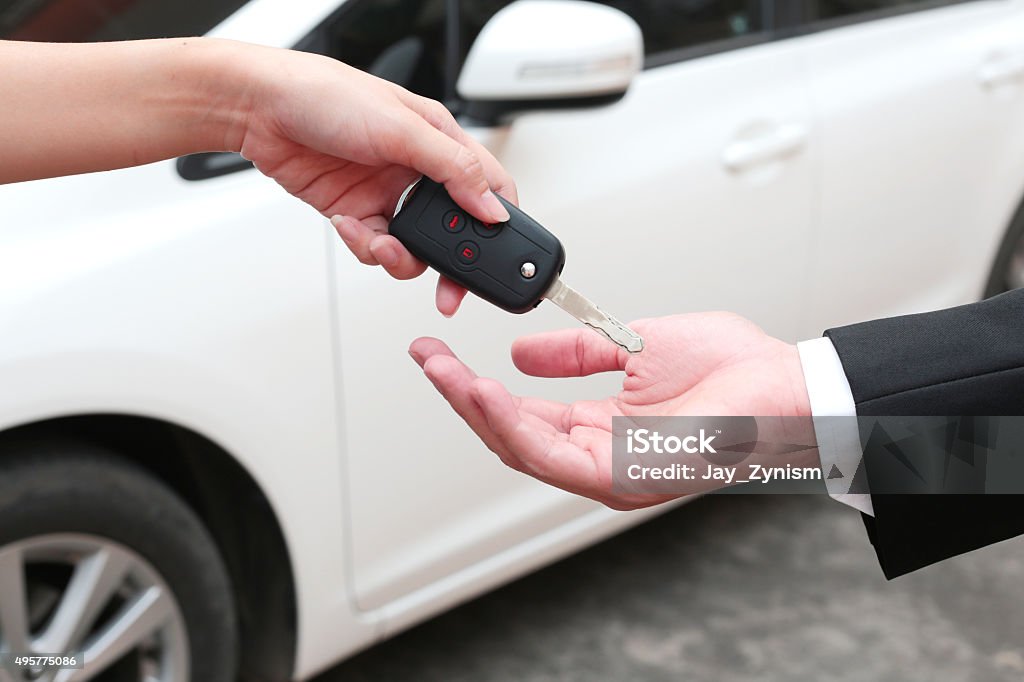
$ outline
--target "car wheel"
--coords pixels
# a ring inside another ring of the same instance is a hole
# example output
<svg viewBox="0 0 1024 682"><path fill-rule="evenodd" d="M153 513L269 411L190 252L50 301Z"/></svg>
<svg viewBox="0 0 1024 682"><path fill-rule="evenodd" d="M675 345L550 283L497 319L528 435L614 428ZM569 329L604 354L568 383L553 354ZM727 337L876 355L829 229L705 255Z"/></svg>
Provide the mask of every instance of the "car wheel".
<svg viewBox="0 0 1024 682"><path fill-rule="evenodd" d="M985 292L986 298L1014 289L1024 288L1024 204L1015 216L1006 234L998 252Z"/></svg>
<svg viewBox="0 0 1024 682"><path fill-rule="evenodd" d="M92 448L68 445L34 447L16 453L0 455L0 652L81 655L85 669L61 674L101 682L226 682L235 678L237 639L234 605L227 573L215 545L197 516L174 491L139 467L115 455ZM37 669L8 672L12 681L65 678L42 676Z"/></svg>

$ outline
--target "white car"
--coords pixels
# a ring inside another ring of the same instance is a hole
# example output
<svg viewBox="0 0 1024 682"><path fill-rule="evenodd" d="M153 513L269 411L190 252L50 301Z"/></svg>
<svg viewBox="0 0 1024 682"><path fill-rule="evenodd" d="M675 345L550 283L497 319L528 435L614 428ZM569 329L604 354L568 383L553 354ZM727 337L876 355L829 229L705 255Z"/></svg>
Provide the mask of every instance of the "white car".
<svg viewBox="0 0 1024 682"><path fill-rule="evenodd" d="M550 303L517 317L472 298L451 321L433 310L431 277L400 283L350 257L328 222L232 155L212 154L127 170L0 187L0 651L84 655L84 669L63 671L55 680L221 682L233 674L268 680L302 679L397 631L658 512L618 513L537 483L500 465L434 391L405 351L416 335L444 337L475 369L510 382L511 389L556 398L593 397L616 387L617 376L554 382L521 377L508 360L508 346L520 334L575 324ZM445 101L517 178L523 208L561 237L568 253L565 280L621 319L712 309L735 310L787 340L816 336L829 325L964 303L1024 282L1024 0L648 0L608 1L220 0L188 6L171 0L112 3L100 14L89 3L0 1L0 38L76 40L202 33L326 53Z"/></svg>

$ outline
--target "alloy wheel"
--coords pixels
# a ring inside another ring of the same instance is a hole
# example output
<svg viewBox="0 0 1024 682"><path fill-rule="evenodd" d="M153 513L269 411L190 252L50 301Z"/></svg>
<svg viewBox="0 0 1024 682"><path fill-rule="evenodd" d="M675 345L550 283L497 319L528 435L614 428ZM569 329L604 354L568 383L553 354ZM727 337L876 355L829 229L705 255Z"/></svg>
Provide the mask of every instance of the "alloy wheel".
<svg viewBox="0 0 1024 682"><path fill-rule="evenodd" d="M43 682L189 682L190 655L185 623L174 595L156 570L140 555L120 543L96 535L78 534L47 534L16 541L0 548L0 652L31 654L79 654L84 662L80 669L34 671L0 667L0 682L38 681Z"/></svg>

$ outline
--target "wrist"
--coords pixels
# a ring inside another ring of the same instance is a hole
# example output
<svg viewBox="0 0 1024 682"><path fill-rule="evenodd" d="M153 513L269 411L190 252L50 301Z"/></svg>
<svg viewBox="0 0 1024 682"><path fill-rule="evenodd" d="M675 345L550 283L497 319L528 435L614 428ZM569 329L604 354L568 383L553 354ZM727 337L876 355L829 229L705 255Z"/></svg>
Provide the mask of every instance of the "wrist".
<svg viewBox="0 0 1024 682"><path fill-rule="evenodd" d="M809 395L797 345L785 343L780 354L787 395L783 415L784 429L787 433L785 442L799 443L808 447L790 455L794 464L805 464L809 466L817 466L819 459L817 447L817 436L813 422Z"/></svg>
<svg viewBox="0 0 1024 682"><path fill-rule="evenodd" d="M169 71L164 83L170 85L162 104L173 109L188 128L196 151L240 151L252 106L253 77L247 65L246 53L251 49L261 49L234 41L205 38L186 38L163 40L167 51L165 62Z"/></svg>
<svg viewBox="0 0 1024 682"><path fill-rule="evenodd" d="M804 373L798 349L795 344L786 344L782 354L782 365L789 393L788 401L789 405L788 413L792 416L807 417L812 416L811 406Z"/></svg>

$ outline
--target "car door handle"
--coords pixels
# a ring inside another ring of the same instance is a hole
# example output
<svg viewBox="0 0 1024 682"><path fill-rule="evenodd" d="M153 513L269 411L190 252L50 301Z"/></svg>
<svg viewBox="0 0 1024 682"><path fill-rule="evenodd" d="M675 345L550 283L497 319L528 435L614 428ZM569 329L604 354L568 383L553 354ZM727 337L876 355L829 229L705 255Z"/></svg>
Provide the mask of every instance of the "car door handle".
<svg viewBox="0 0 1024 682"><path fill-rule="evenodd" d="M730 172L742 172L752 167L789 157L801 150L806 142L807 133L802 126L795 124L784 124L776 127L769 132L750 139L737 140L729 144L722 153L722 163Z"/></svg>
<svg viewBox="0 0 1024 682"><path fill-rule="evenodd" d="M996 56L989 59L979 68L978 77L980 82L984 87L993 88L1024 78L1024 54L1008 55Z"/></svg>
<svg viewBox="0 0 1024 682"><path fill-rule="evenodd" d="M178 173L184 180L194 181L205 180L222 176L253 168L253 164L239 154L231 152L204 152L178 158L176 166Z"/></svg>

